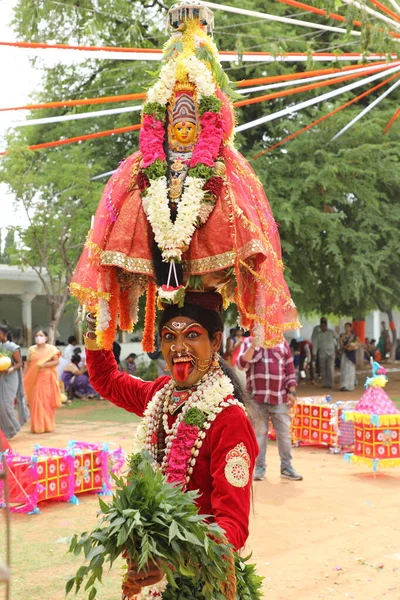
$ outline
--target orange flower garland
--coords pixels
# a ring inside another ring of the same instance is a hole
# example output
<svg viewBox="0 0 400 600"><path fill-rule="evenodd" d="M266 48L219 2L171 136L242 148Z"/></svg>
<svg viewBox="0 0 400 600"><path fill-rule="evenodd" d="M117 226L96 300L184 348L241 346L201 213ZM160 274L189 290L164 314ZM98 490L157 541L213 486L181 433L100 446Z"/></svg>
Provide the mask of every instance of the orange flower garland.
<svg viewBox="0 0 400 600"><path fill-rule="evenodd" d="M145 352L154 352L155 348L154 343L155 330L156 310L156 291L157 289L155 281L153 279L149 279L147 290L146 306L145 323L142 342L142 347Z"/></svg>

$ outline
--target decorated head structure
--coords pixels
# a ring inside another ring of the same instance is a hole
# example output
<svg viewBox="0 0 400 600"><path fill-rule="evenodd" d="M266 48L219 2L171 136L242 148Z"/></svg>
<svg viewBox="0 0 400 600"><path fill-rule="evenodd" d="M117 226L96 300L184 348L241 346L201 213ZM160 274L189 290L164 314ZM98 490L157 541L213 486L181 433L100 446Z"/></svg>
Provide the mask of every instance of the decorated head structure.
<svg viewBox="0 0 400 600"><path fill-rule="evenodd" d="M170 30L178 31L182 29L187 21L196 19L206 31L208 34L212 34L214 26L214 16L211 10L202 3L194 0L186 0L186 1L175 4L169 9L167 19L167 25L172 29Z"/></svg>
<svg viewBox="0 0 400 600"><path fill-rule="evenodd" d="M236 301L242 326L250 330L261 346L267 338L270 346L281 341L284 329L296 329L298 325L293 303L284 280L278 230L260 182L248 163L233 147L234 117L232 99L239 99L221 66L218 51L211 37L214 21L212 10L198 2L187 0L169 8L167 23L173 33L165 45L156 82L149 88L143 108L138 152L126 159L107 184L83 253L73 278L71 288L82 304L97 316L96 339L102 347L111 348L117 325L123 331L131 331L138 318L139 297L146 292L146 316L142 344L146 352L153 352L156 304L167 312L186 307L189 292L220 292L226 306Z"/></svg>

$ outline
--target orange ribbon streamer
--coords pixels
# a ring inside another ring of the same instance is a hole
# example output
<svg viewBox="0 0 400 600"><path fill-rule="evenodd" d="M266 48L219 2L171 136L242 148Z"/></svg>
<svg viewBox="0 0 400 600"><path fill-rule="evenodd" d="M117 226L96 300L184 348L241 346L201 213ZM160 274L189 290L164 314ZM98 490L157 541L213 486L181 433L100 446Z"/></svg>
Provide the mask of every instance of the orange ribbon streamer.
<svg viewBox="0 0 400 600"><path fill-rule="evenodd" d="M72 106L78 106L129 101L136 100L141 100L146 98L146 93L137 93L133 94L128 94L105 97L58 101L43 103L29 104L21 106L0 108L0 112L15 110L30 110L46 108L58 108ZM247 87L247 86L288 81L301 78L306 79L319 75L329 74L339 72L344 72L356 70L362 68L362 65L352 65L341 68L329 68L316 70L300 73L295 73L244 80L237 83L237 87ZM374 62L374 66L384 65L388 67L392 66L385 61Z"/></svg>
<svg viewBox="0 0 400 600"><path fill-rule="evenodd" d="M111 135L119 133L123 133L131 131L139 130L141 128L141 124L138 124L106 131L89 134L81 136L70 138L49 142L28 146L28 150L37 150L47 148L55 147L72 143L77 142L88 140ZM0 153L0 155L5 155L6 151Z"/></svg>
<svg viewBox="0 0 400 600"><path fill-rule="evenodd" d="M289 89L284 91L271 93L266 95L240 101L234 103L234 107L240 107L282 97L288 96L326 86L332 85L353 79L366 76L372 73L377 73L388 69L388 67L386 66L378 69L371 69L362 73L352 73L342 77L330 79L325 81Z"/></svg>
<svg viewBox="0 0 400 600"><path fill-rule="evenodd" d="M7 46L25 48L54 49L78 50L114 52L129 53L139 53L162 54L163 50L152 48L131 48L127 47L91 46L84 46L61 44L50 44L35 42L0 42L0 46ZM252 52L243 52L243 55L248 56L256 55L259 56L275 56L268 52ZM308 57L308 53L294 52L282 53L282 56L289 56ZM314 57L324 56L333 58L337 55L333 53L322 53L316 52L311 54ZM340 57L349 57L360 56L359 52L353 53L343 53ZM219 51L221 55L237 54L237 51ZM400 38L400 34L389 32L390 34ZM384 53L378 55L384 57ZM377 52L372 54L376 56Z"/></svg>
<svg viewBox="0 0 400 600"><path fill-rule="evenodd" d="M370 2L380 9L395 20L399 22L400 22L400 17L394 12L383 4L377 0L370 0Z"/></svg>
<svg viewBox="0 0 400 600"><path fill-rule="evenodd" d="M386 126L384 130L384 134L386 134L397 119L400 115L400 107L399 107Z"/></svg>
<svg viewBox="0 0 400 600"><path fill-rule="evenodd" d="M275 0L278 2L282 3L299 8L303 10L324 16L328 18L343 22L345 22L346 18L338 14L334 13L329 13L325 10L316 8L304 3L300 2L296 0ZM400 21L399 17L389 9L376 0L371 0L372 3L382 9L386 14L390 15L397 20ZM362 22L358 20L353 20L352 22L353 26L362 27ZM389 30L388 34L393 37L400 38L400 34ZM380 32L384 30L381 28L377 28Z"/></svg>
<svg viewBox="0 0 400 600"><path fill-rule="evenodd" d="M304 3L293 0L275 0L278 2L282 3L299 8L308 12L312 12L328 18L343 22L345 22L346 18L338 14L334 13L329 13L325 10L316 8ZM352 22L354 26L361 27L362 25L361 21L353 20Z"/></svg>
<svg viewBox="0 0 400 600"><path fill-rule="evenodd" d="M95 98L71 100L67 100L44 103L30 104L14 107L0 108L0 112L14 110L30 110L44 108L59 108L69 106L77 106L93 104L97 104L118 102L143 99L146 97L146 93L136 93L134 94Z"/></svg>
<svg viewBox="0 0 400 600"><path fill-rule="evenodd" d="M320 69L301 73L296 72L296 73L285 74L277 76L272 76L239 81L236 85L238 87L246 87L252 85L265 84L304 78L327 74L332 74L338 72L345 72L360 69L364 66L359 64L357 65L353 65L342 67ZM375 66L384 65L388 65L387 61L380 61L372 64Z"/></svg>
<svg viewBox="0 0 400 600"><path fill-rule="evenodd" d="M338 107L332 111L314 121L308 125L266 149L253 156L252 161L268 153L286 143L306 131L342 110L355 103L375 91L379 89L400 75L397 73L387 79L349 101ZM400 115L400 108L399 113Z"/></svg>
<svg viewBox="0 0 400 600"><path fill-rule="evenodd" d="M112 47L106 46L102 47L92 46L60 44L51 44L35 42L0 42L0 46L8 46L26 48L56 49L69 49L91 51L99 51L128 53L153 53L162 54L162 50L153 48L143 48Z"/></svg>

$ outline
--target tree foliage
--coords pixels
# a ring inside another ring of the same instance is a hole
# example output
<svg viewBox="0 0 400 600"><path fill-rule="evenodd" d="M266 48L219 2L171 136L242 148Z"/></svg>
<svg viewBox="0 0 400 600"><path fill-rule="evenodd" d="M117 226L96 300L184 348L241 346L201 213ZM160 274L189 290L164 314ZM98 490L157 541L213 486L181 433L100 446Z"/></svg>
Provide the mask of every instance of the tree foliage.
<svg viewBox="0 0 400 600"><path fill-rule="evenodd" d="M361 123L333 144L329 142L331 134L361 108L354 108L338 115L321 128L302 135L287 147L287 153L279 150L253 162L264 182L280 226L288 277L300 309L343 313L355 310L362 313L383 298L397 300L398 294L393 285L393 257L397 249L393 231L398 190L394 168L399 153L394 131L383 137L381 131L395 109L394 103L380 105ZM138 148L138 134L134 132L33 152L26 149L28 145L122 127L139 122L139 112L21 128L10 133L8 153L0 165L0 178L7 183L31 217L29 228L18 233L18 262L36 267L41 274L47 273L49 303L53 306L53 327L65 304L67 285L105 181L90 181L93 176L115 169L119 162ZM349 23L356 17L363 21L362 38L315 30L217 11L214 39L221 50L237 50L238 61L223 66L233 81L303 71L314 66L311 52L375 51L390 52L395 47L381 21L377 26L367 13L355 12L354 6L342 6L339 0L316 0L311 4L346 15ZM106 46L161 47L166 39L164 24L166 9L173 1L97 0L18 0L13 26L20 40ZM33 95L32 100L44 102L142 92L151 81L153 66L141 61L89 59L62 62L43 69L43 85ZM334 107L318 106L246 131L237 136L237 146L250 160L257 149L265 148ZM295 51L308 53L308 63L277 63L241 62L242 52L266 50L276 54ZM302 95L248 106L238 110L238 121L250 121L304 99ZM297 11L293 7L270 0L241 0L240 7L280 15L293 16ZM98 110L98 105L31 111L29 119ZM310 21L340 25L334 21L309 13L305 18ZM114 103L102 105L104 109L121 106ZM340 102L353 97L348 93ZM319 94L314 89L307 97Z"/></svg>
<svg viewBox="0 0 400 600"><path fill-rule="evenodd" d="M395 129L384 136L383 130L395 108L394 102L388 102L386 108L368 114L368 124L361 122L332 143L332 136L360 110L354 108L301 135L284 148L265 155L254 162L268 192L276 218L280 224L284 255L288 267L287 271L298 306L303 311L314 310L361 317L383 299L388 306L397 305L400 291L398 279L400 243L398 232L400 221L400 145ZM296 121L289 129L297 129L300 124Z"/></svg>

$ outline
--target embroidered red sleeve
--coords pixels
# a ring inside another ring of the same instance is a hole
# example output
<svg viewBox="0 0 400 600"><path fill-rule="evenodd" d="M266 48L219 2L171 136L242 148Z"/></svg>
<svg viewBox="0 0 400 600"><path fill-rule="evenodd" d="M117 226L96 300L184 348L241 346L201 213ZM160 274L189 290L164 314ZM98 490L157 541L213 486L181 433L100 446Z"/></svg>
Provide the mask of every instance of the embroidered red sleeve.
<svg viewBox="0 0 400 600"><path fill-rule="evenodd" d="M226 408L218 417L210 430L209 446L210 450L210 466L212 481L211 505L213 514L217 523L225 532L228 540L236 550L244 546L248 536L248 528L251 499L251 487L253 470L258 451L257 443L252 425L240 407L234 407Z"/></svg>
<svg viewBox="0 0 400 600"><path fill-rule="evenodd" d="M162 377L157 379L153 382L149 382L133 377L126 373L119 371L112 351L98 350L95 351L86 349L86 361L89 374L90 382L96 391L103 397L120 407L141 417L148 403L156 392L168 381L169 377Z"/></svg>

